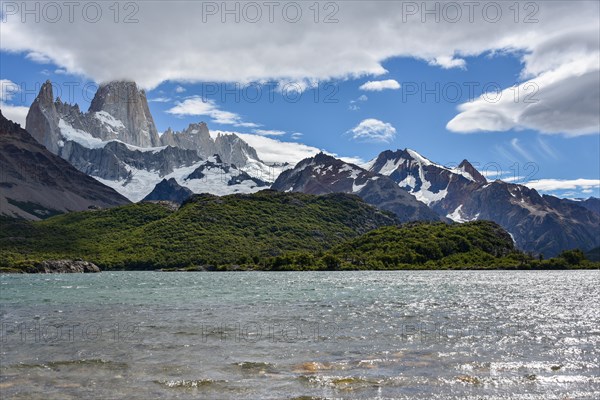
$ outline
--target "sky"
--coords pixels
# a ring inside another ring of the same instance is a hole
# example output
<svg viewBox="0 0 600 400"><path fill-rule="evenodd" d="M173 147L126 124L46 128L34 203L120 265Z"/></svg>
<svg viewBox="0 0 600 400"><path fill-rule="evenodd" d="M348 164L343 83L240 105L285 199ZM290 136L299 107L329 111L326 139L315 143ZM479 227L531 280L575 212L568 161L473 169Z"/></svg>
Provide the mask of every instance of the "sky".
<svg viewBox="0 0 600 400"><path fill-rule="evenodd" d="M322 150L359 164L386 150L411 148L439 164L454 166L466 158L491 179L498 178L530 186L542 192L565 197L600 197L600 7L597 1L499 2L414 2L407 1L271 2L168 2L110 2L33 3L1 2L0 43L0 105L4 114L21 123L44 80L52 80L55 94L86 111L99 83L115 80L134 80L145 90L159 133L170 127L179 131L192 122L206 121L212 131L235 132L257 149L265 161L296 161Z"/></svg>

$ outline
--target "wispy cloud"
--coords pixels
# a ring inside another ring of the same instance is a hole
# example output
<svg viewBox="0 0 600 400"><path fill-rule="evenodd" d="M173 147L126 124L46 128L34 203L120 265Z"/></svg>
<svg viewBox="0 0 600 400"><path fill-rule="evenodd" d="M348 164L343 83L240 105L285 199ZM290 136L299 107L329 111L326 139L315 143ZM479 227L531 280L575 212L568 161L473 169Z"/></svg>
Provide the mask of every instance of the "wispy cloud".
<svg viewBox="0 0 600 400"><path fill-rule="evenodd" d="M588 193L592 190L600 190L600 179L587 179L581 178L579 179L540 179L535 181L523 183L524 185L537 190L544 191L578 190Z"/></svg>
<svg viewBox="0 0 600 400"><path fill-rule="evenodd" d="M360 110L360 105L359 107L358 103L365 102L369 99L368 98L367 96L363 94L356 99L354 100L350 100L348 109L354 111Z"/></svg>
<svg viewBox="0 0 600 400"><path fill-rule="evenodd" d="M148 100L149 102L153 102L166 103L170 102L173 99L166 97L156 97L158 98L153 98Z"/></svg>
<svg viewBox="0 0 600 400"><path fill-rule="evenodd" d="M286 132L285 131L277 130L270 130L260 129L256 129L252 131L254 132L253 133L263 136L282 136L286 134Z"/></svg>
<svg viewBox="0 0 600 400"><path fill-rule="evenodd" d="M539 136L538 141L539 148L544 155L553 159L558 159L559 157L558 155L552 147L545 141L540 137Z"/></svg>
<svg viewBox="0 0 600 400"><path fill-rule="evenodd" d="M529 152L525 149L521 143L518 138L513 138L510 142L510 144L513 150L514 150L525 159L529 161L533 161L534 159Z"/></svg>
<svg viewBox="0 0 600 400"><path fill-rule="evenodd" d="M193 96L181 102L179 102L173 107L165 112L178 116L207 116L212 118L213 122L218 124L254 128L258 127L260 125L250 122L244 122L241 116L235 113L223 110L218 107L214 101L209 99L205 101L200 96Z"/></svg>
<svg viewBox="0 0 600 400"><path fill-rule="evenodd" d="M455 68L466 69L466 63L465 59L455 58L452 56L439 56L429 61L429 64L433 66L439 66L445 69L450 69Z"/></svg>

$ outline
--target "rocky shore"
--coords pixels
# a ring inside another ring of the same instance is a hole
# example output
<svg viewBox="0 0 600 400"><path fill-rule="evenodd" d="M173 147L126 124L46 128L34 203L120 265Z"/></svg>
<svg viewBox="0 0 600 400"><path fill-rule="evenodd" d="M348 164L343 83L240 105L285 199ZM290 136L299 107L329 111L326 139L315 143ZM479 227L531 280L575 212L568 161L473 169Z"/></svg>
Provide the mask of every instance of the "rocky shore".
<svg viewBox="0 0 600 400"><path fill-rule="evenodd" d="M38 262L16 268L8 268L0 269L0 272L9 273L96 273L101 272L100 268L96 265L90 262L81 260L45 260L47 261Z"/></svg>

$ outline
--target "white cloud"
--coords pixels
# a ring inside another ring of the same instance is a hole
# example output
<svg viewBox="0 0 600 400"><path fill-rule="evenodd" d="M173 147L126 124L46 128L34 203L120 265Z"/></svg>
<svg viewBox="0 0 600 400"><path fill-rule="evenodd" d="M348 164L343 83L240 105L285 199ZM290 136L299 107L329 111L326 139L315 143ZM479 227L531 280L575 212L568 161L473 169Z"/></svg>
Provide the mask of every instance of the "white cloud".
<svg viewBox="0 0 600 400"><path fill-rule="evenodd" d="M243 133L222 131L211 131L211 135L215 136L219 133L224 134L230 134L234 133L246 142L256 150L259 157L264 161L270 163L278 162L279 163L288 162L294 165L303 159L311 157L323 150L296 142L286 142L276 139L259 135Z"/></svg>
<svg viewBox="0 0 600 400"><path fill-rule="evenodd" d="M278 81L275 89L286 97L295 98L295 95L302 93L308 89L318 88L319 84L319 79L303 78L305 79L298 79L294 80L284 79Z"/></svg>
<svg viewBox="0 0 600 400"><path fill-rule="evenodd" d="M365 162L359 157L352 156L346 157L331 153L319 148L296 142L288 142L255 134L242 133L229 131L222 131L216 130L210 132L211 136L215 137L219 134L235 134L255 149L260 159L267 163L288 163L293 166L304 159L312 157L321 152L325 153L338 158L346 162L359 165Z"/></svg>
<svg viewBox="0 0 600 400"><path fill-rule="evenodd" d="M27 114L29 110L29 107L19 106L14 106L10 105L0 102L0 109L2 110L2 114L8 119L18 123L24 128Z"/></svg>
<svg viewBox="0 0 600 400"><path fill-rule="evenodd" d="M600 179L585 179L581 178L579 179L564 180L562 179L540 179L535 181L524 183L524 185L537 190L544 191L575 190L588 190L583 193L589 193L589 189L600 189Z"/></svg>
<svg viewBox="0 0 600 400"><path fill-rule="evenodd" d="M360 110L360 106L356 103L364 102L368 101L368 97L364 94L360 96L355 100L350 100L350 103L348 109L352 111L355 111Z"/></svg>
<svg viewBox="0 0 600 400"><path fill-rule="evenodd" d="M235 22L232 16L223 24L221 12L209 17L203 14L203 2L174 2L167 8L155 2L141 2L135 17L140 22L133 24L115 23L111 17L103 18L96 23L85 22L79 14L71 24L66 17L55 23L21 23L20 14L8 16L3 24L3 50L41 54L72 73L83 73L98 82L126 77L134 79L147 89L167 80L206 81L248 81L266 79L300 80L307 78L323 79L384 73L383 61L395 56L416 57L446 67L462 66L461 58L494 50L511 49L532 50L544 39L556 32L564 36L575 26L598 26L598 5L593 2L539 2L538 23L514 23L513 3L502 4L502 19L492 22L483 18L481 3L474 12L473 22L469 20L469 10L463 7L460 21L436 20L434 15L422 23L423 9L413 15L406 15L403 2L374 1L340 3L336 24L314 23L309 5L302 4L303 18L297 23L290 23L283 19L281 5L274 13L274 22L269 21L267 8L262 9L263 17L257 23ZM88 50L107 48L111 48L111 58ZM177 29L156 29L160 26L195 26L193 30ZM566 41L559 41L559 46L567 46ZM554 50L559 54L562 49L558 47ZM415 3L418 8L427 6ZM169 61L157 63L156 59Z"/></svg>
<svg viewBox="0 0 600 400"><path fill-rule="evenodd" d="M47 64L52 62L52 59L48 56L42 53L33 51L35 52L31 52L26 55L26 59L28 59L34 62L42 64Z"/></svg>
<svg viewBox="0 0 600 400"><path fill-rule="evenodd" d="M198 96L193 96L181 102L179 102L173 107L165 112L179 116L209 116L213 121L215 123L226 125L232 125L242 127L257 127L257 124L249 122L244 122L238 114L232 112L221 110L212 99L204 100Z"/></svg>
<svg viewBox="0 0 600 400"><path fill-rule="evenodd" d="M282 136L286 134L286 132L285 131L277 130L270 130L260 129L256 129L252 131L254 132L253 133L263 136Z"/></svg>
<svg viewBox="0 0 600 400"><path fill-rule="evenodd" d="M185 88L181 86L177 86L175 90L176 93L183 93L187 90Z"/></svg>
<svg viewBox="0 0 600 400"><path fill-rule="evenodd" d="M352 136L353 139L364 142L390 142L395 138L396 130L391 124L383 122L379 120L370 118L372 119L366 119L362 121L354 128L348 131Z"/></svg>
<svg viewBox="0 0 600 400"><path fill-rule="evenodd" d="M0 79L0 102L11 101L15 94L21 92L20 88L17 84L10 80L4 79Z"/></svg>
<svg viewBox="0 0 600 400"><path fill-rule="evenodd" d="M530 129L546 134L563 134L567 136L576 136L594 134L600 132L600 51L600 40L598 28L580 30L575 33L569 32L569 39L579 38L569 46L565 43L561 49L555 36L540 44L538 49L525 57L527 64L522 74L533 78L513 87L505 89L497 94L483 95L477 99L459 106L460 113L447 123L447 128L451 131L459 133L487 132Z"/></svg>
<svg viewBox="0 0 600 400"><path fill-rule="evenodd" d="M302 137L303 135L303 133L297 132L293 132L291 135L292 139L298 139Z"/></svg>
<svg viewBox="0 0 600 400"><path fill-rule="evenodd" d="M386 89L395 90L400 89L400 85L397 81L393 79L377 81L369 81L363 84L359 88L360 90L369 91L381 91Z"/></svg>
<svg viewBox="0 0 600 400"><path fill-rule="evenodd" d="M5 102L12 100L15 95L21 91L20 87L12 81L7 79L0 79L0 109L2 110L2 114L8 119L18 123L23 127L25 127L26 116L29 110L29 107L11 105Z"/></svg>
<svg viewBox="0 0 600 400"><path fill-rule="evenodd" d="M482 4L475 2L473 10L457 1L462 15L458 21L425 14L428 5L422 2L413 2L418 12L406 14L406 2L373 1L340 2L335 24L315 23L308 3L301 2L303 18L297 23L289 23L283 18L281 4L274 12L274 22L269 21L269 11L261 5L262 17L258 23L235 22L233 16L218 14L208 16L202 11L208 2L173 2L167 8L158 2L140 2L135 17L139 22L134 24L114 23L110 10L104 9L104 16L98 23L88 23L79 14L72 23L65 17L54 23L22 23L19 14L8 16L2 24L2 51L23 52L39 62L51 61L71 74L83 75L97 82L126 78L135 80L146 90L166 81L181 82L249 82L256 81L301 82L300 91L315 80L344 79L381 75L387 72L381 63L393 57L413 57L444 68L465 68L468 57L503 52L522 54L522 79L541 79L538 105L519 104L513 108L504 101L495 104L467 103L449 126L452 131L465 132L527 128L549 133L585 134L597 129L597 121L591 113L599 108L598 90L600 80L597 66L574 74L568 71L587 58L600 58L598 48L600 3L592 1L557 1L537 2L533 16L521 8L516 22L513 2L495 2L502 9L496 22L484 17ZM156 29L160 26L190 27L195 29ZM111 57L103 56L102 49L110 48ZM534 23L526 23L529 16L538 20ZM224 3L214 2L221 12Z"/></svg>
<svg viewBox="0 0 600 400"><path fill-rule="evenodd" d="M439 66L445 69L458 68L462 69L466 69L466 62L464 59L456 58L449 56L439 56L429 61L429 64L435 66Z"/></svg>

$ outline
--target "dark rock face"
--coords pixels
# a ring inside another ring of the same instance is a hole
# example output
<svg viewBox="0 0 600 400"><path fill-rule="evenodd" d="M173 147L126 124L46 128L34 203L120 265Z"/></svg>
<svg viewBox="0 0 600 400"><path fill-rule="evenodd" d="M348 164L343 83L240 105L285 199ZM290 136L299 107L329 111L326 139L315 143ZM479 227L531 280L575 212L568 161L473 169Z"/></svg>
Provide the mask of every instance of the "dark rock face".
<svg viewBox="0 0 600 400"><path fill-rule="evenodd" d="M78 260L51 260L47 261L43 261L35 265L35 271L26 271L30 273L34 272L39 273L96 273L101 272L100 268L94 264L90 262Z"/></svg>
<svg viewBox="0 0 600 400"><path fill-rule="evenodd" d="M106 128L104 132L111 130L110 134L105 134L101 137L103 140L118 139L126 143L141 147L155 147L160 145L159 136L149 109L145 91L139 89L135 82L123 81L115 81L100 86L91 103L88 113L101 120ZM124 127L113 123L111 117L122 123Z"/></svg>
<svg viewBox="0 0 600 400"><path fill-rule="evenodd" d="M272 189L285 192L289 191L313 194L340 193L354 193L368 203L388 211L395 213L402 222L420 220L444 220L424 204L418 201L389 178L378 174L367 171L357 166L321 153L314 157L303 160L295 168L283 172L272 185Z"/></svg>
<svg viewBox="0 0 600 400"><path fill-rule="evenodd" d="M572 200L570 199L564 199L568 202L572 204L578 205L587 209L597 214L600 214L600 198L591 197L587 199Z"/></svg>
<svg viewBox="0 0 600 400"><path fill-rule="evenodd" d="M174 169L185 166L190 166L202 160L195 151L171 147L167 147L159 151L143 151L143 149L130 148L126 144L115 141L108 142L104 147L96 148L87 148L76 142L69 141L59 150L59 154L76 168L89 175L109 180L127 180L131 175L130 168L157 172L161 177L170 174Z"/></svg>
<svg viewBox="0 0 600 400"><path fill-rule="evenodd" d="M153 191L144 198L143 201L166 201L175 203L180 205L193 195L193 193L190 189L180 186L174 178L168 180L164 179L158 184L156 186Z"/></svg>
<svg viewBox="0 0 600 400"><path fill-rule="evenodd" d="M370 164L370 171L387 175L399 185L415 195L418 199L425 198L432 210L443 216L451 218L458 222L477 220L490 220L496 222L511 234L520 249L549 257L557 255L560 251L573 248L589 249L600 244L600 219L597 213L586 209L586 205L593 207L593 201L583 204L546 195L542 196L535 190L522 185L512 184L500 181L488 182L466 159L456 168L449 168L438 165L428 160L411 150L384 151Z"/></svg>
<svg viewBox="0 0 600 400"><path fill-rule="evenodd" d="M270 186L269 183L263 181L257 178L254 178L244 171L240 170L238 175L231 176L231 177L227 183L228 186L233 186L241 184L246 181L251 181L255 183L255 187L262 187L266 188Z"/></svg>
<svg viewBox="0 0 600 400"><path fill-rule="evenodd" d="M6 119L0 112L0 214L10 216L36 220L60 213L71 211L79 211L97 207L103 208L129 204L128 200L110 188L74 168L66 161L50 152L18 125Z"/></svg>

